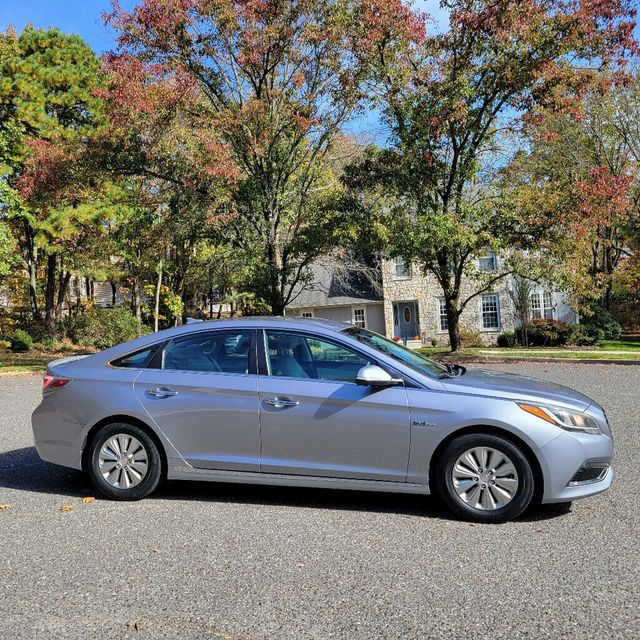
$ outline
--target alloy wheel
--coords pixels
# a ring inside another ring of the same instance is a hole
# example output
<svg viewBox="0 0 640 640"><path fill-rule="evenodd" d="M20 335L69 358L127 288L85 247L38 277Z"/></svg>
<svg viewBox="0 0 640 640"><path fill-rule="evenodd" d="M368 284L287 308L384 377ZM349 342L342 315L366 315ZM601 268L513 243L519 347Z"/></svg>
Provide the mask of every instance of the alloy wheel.
<svg viewBox="0 0 640 640"><path fill-rule="evenodd" d="M98 459L99 473L110 486L119 489L129 489L141 483L147 473L149 461L146 449L138 439L131 435L123 433L118 433L108 438L100 448Z"/></svg>
<svg viewBox="0 0 640 640"><path fill-rule="evenodd" d="M507 455L496 449L489 447L478 446L463 452L456 461L451 472L454 489L460 500L470 507L484 511L491 511L501 509L513 499L517 492L519 484L518 474L514 465Z"/></svg>

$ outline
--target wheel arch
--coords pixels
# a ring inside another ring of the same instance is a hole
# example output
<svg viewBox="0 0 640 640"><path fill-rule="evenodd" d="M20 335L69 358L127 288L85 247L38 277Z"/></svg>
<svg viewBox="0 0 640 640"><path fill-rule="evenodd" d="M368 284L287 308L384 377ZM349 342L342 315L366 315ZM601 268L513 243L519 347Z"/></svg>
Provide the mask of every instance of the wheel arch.
<svg viewBox="0 0 640 640"><path fill-rule="evenodd" d="M161 477L166 480L168 468L168 461L165 448L161 440L153 429L144 421L136 417L125 414L116 414L102 419L92 426L87 434L83 444L81 461L83 471L87 470L90 445L96 435L103 427L116 423L123 423L132 425L140 428L152 439L156 446L161 459L162 466Z"/></svg>
<svg viewBox="0 0 640 640"><path fill-rule="evenodd" d="M437 494L435 475L437 464L447 446L454 440L462 436L471 434L492 435L502 437L520 448L530 464L534 477L534 494L532 502L540 503L544 494L544 477L540 463L531 446L524 440L508 430L495 426L478 424L461 428L447 435L438 445L434 451L429 462L429 490L431 494Z"/></svg>

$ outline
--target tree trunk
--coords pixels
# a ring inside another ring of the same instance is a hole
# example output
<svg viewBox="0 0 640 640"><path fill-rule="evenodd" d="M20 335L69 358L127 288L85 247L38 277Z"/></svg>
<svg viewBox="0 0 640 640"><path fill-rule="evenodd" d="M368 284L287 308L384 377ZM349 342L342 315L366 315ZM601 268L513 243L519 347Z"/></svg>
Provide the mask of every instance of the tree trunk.
<svg viewBox="0 0 640 640"><path fill-rule="evenodd" d="M158 275L155 293L154 321L154 331L158 333L159 327L160 296L162 283L163 273L163 259L161 258L159 263L158 270Z"/></svg>
<svg viewBox="0 0 640 640"><path fill-rule="evenodd" d="M57 259L55 254L50 254L47 259L46 287L45 288L45 329L50 336L55 336L55 320L54 316L55 304L56 282L56 271Z"/></svg>
<svg viewBox="0 0 640 640"><path fill-rule="evenodd" d="M27 266L29 278L29 296L31 304L33 319L40 319L40 311L38 302L37 287L38 248L36 248L31 227L25 222L25 234L27 237Z"/></svg>
<svg viewBox="0 0 640 640"><path fill-rule="evenodd" d="M117 286L115 282L116 281L110 281L111 290L112 294L112 307L116 307L117 290Z"/></svg>
<svg viewBox="0 0 640 640"><path fill-rule="evenodd" d="M137 279L134 279L132 289L132 309L134 314L136 318L141 319L141 308L140 289L139 284Z"/></svg>
<svg viewBox="0 0 640 640"><path fill-rule="evenodd" d="M56 308L56 318L60 319L62 315L63 306L64 302L72 275L70 271L62 273L60 279L58 283L58 288Z"/></svg>
<svg viewBox="0 0 640 640"><path fill-rule="evenodd" d="M459 312L456 300L449 299L445 297L446 311L447 313L448 329L451 351L456 353L461 347L459 321Z"/></svg>

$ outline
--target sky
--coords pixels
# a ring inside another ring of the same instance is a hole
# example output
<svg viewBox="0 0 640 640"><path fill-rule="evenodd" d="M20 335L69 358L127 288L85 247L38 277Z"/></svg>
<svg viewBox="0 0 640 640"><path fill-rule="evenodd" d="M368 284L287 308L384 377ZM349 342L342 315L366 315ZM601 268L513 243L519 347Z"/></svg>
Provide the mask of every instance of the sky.
<svg viewBox="0 0 640 640"><path fill-rule="evenodd" d="M115 48L115 33L103 23L102 13L111 9L111 0L0 0L0 31L4 31L10 24L20 31L28 24L44 28L55 26L65 32L78 34L98 53ZM441 19L445 17L436 0L419 0L415 6ZM135 0L121 0L121 6L126 9L136 4Z"/></svg>

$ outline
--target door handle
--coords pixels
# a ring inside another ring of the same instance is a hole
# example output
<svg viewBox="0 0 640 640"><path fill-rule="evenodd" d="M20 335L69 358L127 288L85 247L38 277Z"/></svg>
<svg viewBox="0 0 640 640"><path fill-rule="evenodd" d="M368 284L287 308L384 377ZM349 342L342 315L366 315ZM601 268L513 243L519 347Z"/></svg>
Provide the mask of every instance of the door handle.
<svg viewBox="0 0 640 640"><path fill-rule="evenodd" d="M172 397L177 395L177 391L166 388L162 388L151 389L147 389L145 393L151 396L161 398Z"/></svg>
<svg viewBox="0 0 640 640"><path fill-rule="evenodd" d="M273 398L266 398L262 401L266 404L278 408L291 407L296 406L300 403L297 401L291 400L287 398L282 398L277 396Z"/></svg>

